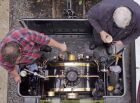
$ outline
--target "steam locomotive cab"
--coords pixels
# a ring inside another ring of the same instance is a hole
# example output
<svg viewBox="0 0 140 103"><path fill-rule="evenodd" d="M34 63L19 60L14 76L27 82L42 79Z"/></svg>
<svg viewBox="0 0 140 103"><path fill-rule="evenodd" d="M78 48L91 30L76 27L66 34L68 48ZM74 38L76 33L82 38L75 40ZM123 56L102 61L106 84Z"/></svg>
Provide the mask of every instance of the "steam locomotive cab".
<svg viewBox="0 0 140 103"><path fill-rule="evenodd" d="M20 66L20 74L22 78L22 82L19 85L19 94L25 97L30 97L30 96L34 97L51 98L56 97L62 99L77 99L86 98L101 99L105 96L121 96L125 93L124 86L124 75L123 50L113 53L115 54L109 55L104 52L104 47L97 50L96 55L99 58L95 58L94 50L89 50L89 45L92 40L94 34L94 30L86 19L30 19L24 19L20 22L24 27L26 26L31 29L39 31L44 33L55 39L66 43L69 48L69 52L61 53L57 50L53 48L51 52L45 54L43 59L38 62L40 63L35 63L31 65L26 65Z"/></svg>

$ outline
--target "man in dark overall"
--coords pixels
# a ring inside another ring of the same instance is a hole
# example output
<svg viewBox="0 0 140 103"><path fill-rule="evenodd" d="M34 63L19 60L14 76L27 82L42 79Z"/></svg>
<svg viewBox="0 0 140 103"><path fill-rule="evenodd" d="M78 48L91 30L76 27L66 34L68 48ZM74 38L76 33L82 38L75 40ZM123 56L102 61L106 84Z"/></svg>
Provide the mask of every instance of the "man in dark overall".
<svg viewBox="0 0 140 103"><path fill-rule="evenodd" d="M100 45L112 43L119 46L125 46L129 44L137 38L140 34L140 7L137 3L132 0L102 0L102 1L93 6L88 12L88 19L90 23L93 27L94 29L97 33L94 32L94 43L90 45L90 49L96 49L94 48ZM122 99L120 103L129 103L130 101L130 99L128 95L124 96L124 100ZM108 37L112 37L112 41L107 42L106 38ZM128 81L130 81L130 77L126 80L127 82L127 87L125 88L129 88L130 84L129 85ZM126 77L128 77L129 73L127 69L127 67L125 71L126 73ZM112 103L115 101L112 99L113 102L108 102L110 103ZM138 96L140 96L139 93ZM129 67L128 69L130 69ZM111 101L111 99L109 100Z"/></svg>
<svg viewBox="0 0 140 103"><path fill-rule="evenodd" d="M9 71L13 76L16 82L20 82L21 80L16 68L16 65L19 64L29 64L33 63L33 62L41 57L41 53L40 52L42 48L43 50L42 46L48 45L49 46L55 47L61 50L62 52L67 50L67 46L63 43L60 43L44 34L40 33L39 32L24 28L17 28L19 29L14 29L10 31L2 41L0 44L0 65Z"/></svg>
<svg viewBox="0 0 140 103"><path fill-rule="evenodd" d="M102 1L92 7L88 12L88 19L90 23L93 26L94 30L98 33L94 33L94 43L90 45L90 49L92 49L92 50L96 47L100 45L113 43L116 45L126 45L130 43L136 39L140 34L140 7L138 4L131 0L102 0ZM108 36L110 38L109 41L107 40Z"/></svg>

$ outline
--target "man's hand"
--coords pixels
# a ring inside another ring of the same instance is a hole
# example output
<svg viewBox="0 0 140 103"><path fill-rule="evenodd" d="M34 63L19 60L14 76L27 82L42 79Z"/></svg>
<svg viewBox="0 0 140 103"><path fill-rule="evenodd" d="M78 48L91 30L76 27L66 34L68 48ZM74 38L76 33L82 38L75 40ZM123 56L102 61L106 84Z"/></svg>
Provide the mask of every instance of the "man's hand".
<svg viewBox="0 0 140 103"><path fill-rule="evenodd" d="M122 41L120 40L118 41L113 41L113 44L117 45L122 46L124 45Z"/></svg>
<svg viewBox="0 0 140 103"><path fill-rule="evenodd" d="M11 73L16 83L20 83L21 82L21 78L16 69L16 67L14 67L13 71L10 72L10 75Z"/></svg>
<svg viewBox="0 0 140 103"><path fill-rule="evenodd" d="M104 43L111 43L113 40L112 36L106 32L105 31L101 31L100 34L101 38Z"/></svg>
<svg viewBox="0 0 140 103"><path fill-rule="evenodd" d="M54 47L59 48L62 52L67 51L67 47L65 43L61 43L51 38L49 43L47 44L50 46Z"/></svg>
<svg viewBox="0 0 140 103"><path fill-rule="evenodd" d="M17 83L21 83L21 79L20 75L18 75L14 77L15 82Z"/></svg>
<svg viewBox="0 0 140 103"><path fill-rule="evenodd" d="M60 50L63 52L67 51L67 47L65 43L62 43L61 46Z"/></svg>

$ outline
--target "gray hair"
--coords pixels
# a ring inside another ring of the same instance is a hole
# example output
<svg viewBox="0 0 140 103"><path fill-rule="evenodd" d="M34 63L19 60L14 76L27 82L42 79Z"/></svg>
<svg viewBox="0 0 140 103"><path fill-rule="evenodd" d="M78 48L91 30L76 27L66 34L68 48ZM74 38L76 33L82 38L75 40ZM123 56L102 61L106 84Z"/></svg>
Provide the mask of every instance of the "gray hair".
<svg viewBox="0 0 140 103"><path fill-rule="evenodd" d="M125 7L121 6L123 7L119 7L114 11L113 16L114 21L119 28L123 28L123 29L127 27L129 25L132 18L132 13L129 8Z"/></svg>

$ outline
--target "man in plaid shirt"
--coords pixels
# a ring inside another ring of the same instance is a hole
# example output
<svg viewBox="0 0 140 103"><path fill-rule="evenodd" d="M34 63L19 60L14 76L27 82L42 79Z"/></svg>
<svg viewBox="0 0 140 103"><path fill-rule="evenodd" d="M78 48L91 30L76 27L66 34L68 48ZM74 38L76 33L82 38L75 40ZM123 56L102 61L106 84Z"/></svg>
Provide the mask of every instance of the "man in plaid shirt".
<svg viewBox="0 0 140 103"><path fill-rule="evenodd" d="M36 60L36 59L40 58L41 54L40 53L40 48L45 45L51 46L54 47L59 48L62 52L67 50L67 46L63 43L60 43L53 39L41 33L31 30L30 30L26 28L17 28L19 29L14 29L7 34L5 38L4 38L0 44L0 65L2 66L10 72L13 76L16 82L21 82L20 77L16 69L16 64L29 64Z"/></svg>

